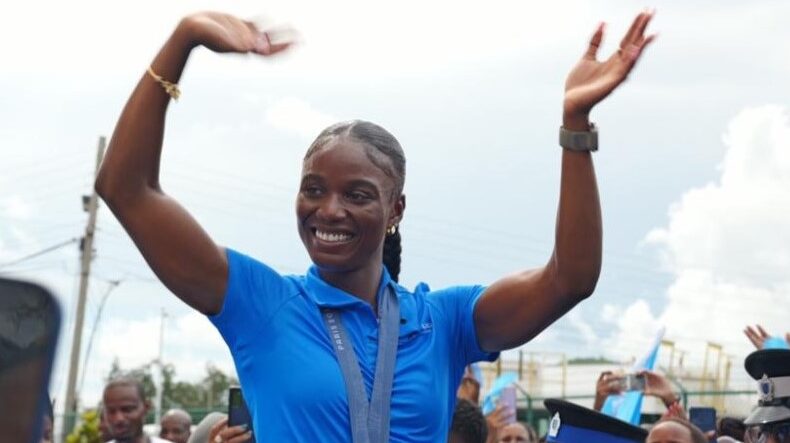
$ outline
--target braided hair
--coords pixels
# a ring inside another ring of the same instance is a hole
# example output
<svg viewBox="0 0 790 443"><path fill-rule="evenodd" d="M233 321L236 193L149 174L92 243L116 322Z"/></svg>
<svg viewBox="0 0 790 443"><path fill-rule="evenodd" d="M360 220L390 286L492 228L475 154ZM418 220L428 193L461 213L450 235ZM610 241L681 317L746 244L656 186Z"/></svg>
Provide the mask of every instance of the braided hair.
<svg viewBox="0 0 790 443"><path fill-rule="evenodd" d="M334 124L323 130L307 150L304 160L306 160L330 141L337 137L344 136L361 143L367 147L366 152L368 159L394 181L394 186L390 199L397 199L402 193L405 181L405 156L401 145L393 135L380 126L367 121L356 120ZM383 253L383 262L392 279L397 282L400 271L401 259L401 236L397 225L393 234L387 233L384 240ZM384 162L380 154L387 156Z"/></svg>

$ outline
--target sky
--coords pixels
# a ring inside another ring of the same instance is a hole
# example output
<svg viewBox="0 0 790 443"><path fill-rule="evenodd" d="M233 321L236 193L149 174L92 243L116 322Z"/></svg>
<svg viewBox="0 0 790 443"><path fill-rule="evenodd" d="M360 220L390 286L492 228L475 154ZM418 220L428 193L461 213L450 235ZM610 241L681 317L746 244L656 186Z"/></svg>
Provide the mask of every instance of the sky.
<svg viewBox="0 0 790 443"><path fill-rule="evenodd" d="M15 2L0 29L0 41L5 41L0 118L0 273L40 281L54 290L63 306L64 322L51 389L55 397L64 397L79 273L78 251L75 243L8 267L7 263L83 234L87 217L80 196L90 194L99 136L108 136L129 93L180 18L196 10L219 9L275 26L291 25L300 32L300 44L288 54L269 60L194 51L181 82L182 98L170 107L161 172L164 189L188 208L218 243L246 252L284 273L303 273L310 264L295 230L294 201L303 153L316 134L329 123L354 118L376 121L398 137L408 156L402 283L409 288L424 280L434 288L467 283L489 284L512 271L544 265L551 251L558 193L560 149L557 144L564 81L600 20L609 25L600 54L610 55L633 17L647 5L658 9L650 28L659 34L625 84L593 111L602 147L595 157L604 218L604 263L596 293L522 349L580 356L603 356L624 362L643 353L660 327L687 355L687 365L700 364L707 342L720 343L733 362L733 384L746 383L741 363L750 346L741 332L745 325L759 323L778 335L789 330L790 290L790 66L790 3L783 0L679 2L664 0L648 4L609 0L564 0L552 2L366 1L177 1L165 2ZM177 377L196 381L209 363L233 372L228 351L208 321L172 296L156 280L110 211L100 206L83 341L81 400L86 407L95 404L114 358L126 369L150 362L159 354L160 325L165 311L162 358L175 366Z"/></svg>

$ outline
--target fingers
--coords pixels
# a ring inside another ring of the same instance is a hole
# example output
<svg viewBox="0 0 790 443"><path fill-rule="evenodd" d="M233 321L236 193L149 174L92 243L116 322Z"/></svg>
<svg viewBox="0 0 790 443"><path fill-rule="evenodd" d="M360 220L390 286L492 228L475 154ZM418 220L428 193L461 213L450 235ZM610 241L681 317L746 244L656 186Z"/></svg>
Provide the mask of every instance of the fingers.
<svg viewBox="0 0 790 443"><path fill-rule="evenodd" d="M296 43L296 36L295 31L283 29L281 30L268 30L263 32L259 32L252 52L266 56L277 54L286 50Z"/></svg>
<svg viewBox="0 0 790 443"><path fill-rule="evenodd" d="M224 439L225 443L244 443L250 441L252 437L252 431L247 431L236 435L225 440Z"/></svg>
<svg viewBox="0 0 790 443"><path fill-rule="evenodd" d="M631 45L635 45L641 47L644 40L644 32L646 29L655 12L654 10L646 10L639 14L633 21L631 26L621 42L620 47L624 49Z"/></svg>
<svg viewBox="0 0 790 443"><path fill-rule="evenodd" d="M210 429L209 437L208 442L214 442L216 436L220 434L220 431L224 429L227 425L227 417L214 424Z"/></svg>
<svg viewBox="0 0 790 443"><path fill-rule="evenodd" d="M618 55L632 67L637 61L646 47L654 41L657 35L653 34L645 37L644 33L651 20L655 13L655 10L646 10L638 15L632 24L628 32L621 42Z"/></svg>
<svg viewBox="0 0 790 443"><path fill-rule="evenodd" d="M605 29L605 23L601 22L598 26L592 37L587 50L584 57L595 60L597 55L597 52L601 44L603 36Z"/></svg>
<svg viewBox="0 0 790 443"><path fill-rule="evenodd" d="M226 427L220 431L219 435L224 443L240 443L248 441L252 437L252 432L248 430L248 425L242 425L240 426Z"/></svg>
<svg viewBox="0 0 790 443"><path fill-rule="evenodd" d="M752 326L747 326L744 333L750 341L758 350L763 348L764 341L768 336L767 332L759 325L757 325L756 328L750 327Z"/></svg>
<svg viewBox="0 0 790 443"><path fill-rule="evenodd" d="M764 330L762 326L758 324L759 325L756 325L757 328L761 337L761 338L766 339L769 337L769 334Z"/></svg>
<svg viewBox="0 0 790 443"><path fill-rule="evenodd" d="M252 432L247 430L247 426L245 425L229 427L227 425L228 420L227 417L219 421L210 428L209 438L208 441L214 443L218 436L223 443L243 443L249 441L252 436Z"/></svg>

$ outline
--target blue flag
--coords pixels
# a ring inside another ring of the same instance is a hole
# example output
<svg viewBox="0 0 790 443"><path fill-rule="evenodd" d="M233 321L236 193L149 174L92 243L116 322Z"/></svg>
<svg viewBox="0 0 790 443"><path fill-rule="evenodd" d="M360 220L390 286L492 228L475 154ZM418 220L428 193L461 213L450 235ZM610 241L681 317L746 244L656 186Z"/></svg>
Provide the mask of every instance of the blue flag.
<svg viewBox="0 0 790 443"><path fill-rule="evenodd" d="M638 426L640 422L643 393L639 391L629 391L622 394L608 396L605 402L601 412L608 415ZM633 365L631 372L635 373L644 370L653 370L656 362L659 348L664 335L665 329L661 328L658 332L650 349L644 357Z"/></svg>

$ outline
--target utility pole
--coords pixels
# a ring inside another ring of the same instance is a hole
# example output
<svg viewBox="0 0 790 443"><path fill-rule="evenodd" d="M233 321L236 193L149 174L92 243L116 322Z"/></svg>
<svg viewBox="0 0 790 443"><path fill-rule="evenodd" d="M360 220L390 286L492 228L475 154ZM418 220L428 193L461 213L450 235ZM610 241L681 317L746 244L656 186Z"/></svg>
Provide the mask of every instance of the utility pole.
<svg viewBox="0 0 790 443"><path fill-rule="evenodd" d="M159 345L158 356L155 362L159 372L154 378L157 380L157 385L155 403L155 423L160 423L162 412L162 407L164 383L164 373L163 350L164 339L165 321L167 313L163 307L161 311Z"/></svg>
<svg viewBox="0 0 790 443"><path fill-rule="evenodd" d="M94 189L89 197L83 196L83 207L89 213L88 222L85 230L85 234L80 243L81 253L81 266L79 290L68 377L65 405L64 435L70 433L74 426L78 409L78 401L75 392L78 371L84 315L90 272L90 268L93 252L93 244L98 203L98 195ZM100 136L99 141L94 178L97 173L104 154L106 141L105 136Z"/></svg>

